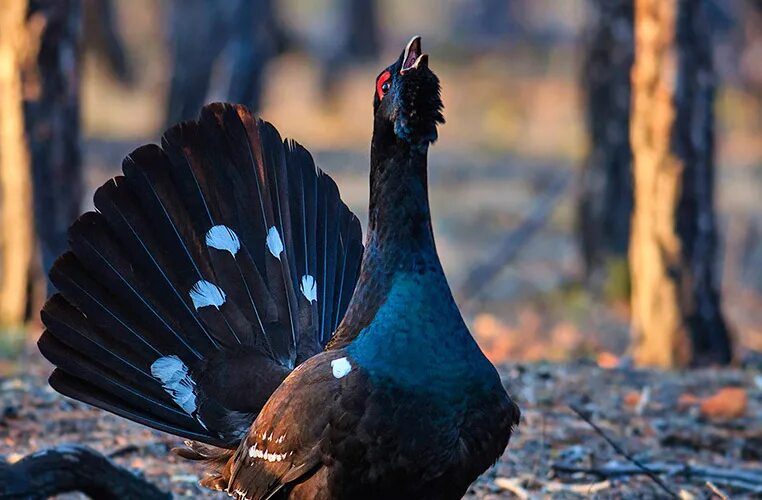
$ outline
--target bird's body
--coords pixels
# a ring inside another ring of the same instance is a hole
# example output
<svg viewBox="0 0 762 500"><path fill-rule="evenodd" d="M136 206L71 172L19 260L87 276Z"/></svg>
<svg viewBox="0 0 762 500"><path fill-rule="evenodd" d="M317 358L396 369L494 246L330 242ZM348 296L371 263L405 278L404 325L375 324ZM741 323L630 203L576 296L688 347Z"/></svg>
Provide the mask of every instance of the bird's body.
<svg viewBox="0 0 762 500"><path fill-rule="evenodd" d="M195 195L197 182L204 202L187 206L188 224L167 211L192 267L199 268L183 308L192 314L162 315L168 305L143 298L143 278L134 270L135 286L124 273L116 273L126 298L112 307L77 263L63 261L51 275L64 292L42 312L48 329L39 347L59 367L50 382L62 392L152 426L196 440L180 455L208 463L212 473L201 483L246 499L460 498L473 480L500 456L520 415L496 372L472 338L456 306L436 252L430 218L427 185L427 153L441 119L438 80L429 70L418 39L412 40L399 60L379 76L374 104L375 119L371 153L371 192L368 234L364 251L357 241L357 221L340 201L331 180L313 172L298 146L268 142L267 124L259 123L255 132L239 107L235 112L248 132L246 153L231 135L236 122L228 107L208 108L196 132L184 134L178 142L193 175L178 174L173 183ZM146 307L169 333L180 323L211 332L209 338L188 335L184 355L178 342L144 334L128 310L130 304ZM111 277L121 265L102 265L114 252L92 230L80 239L74 229L74 258ZM239 170L239 162L253 165L263 224L245 222L242 202L248 201L246 169ZM125 346L100 332L108 326L136 334L150 349L133 341ZM152 200L161 207L176 199L148 174ZM129 384L119 371L131 368L153 377L153 385ZM123 224L125 203L119 200L115 211L102 202L105 217ZM178 266L150 256L143 265L174 274ZM116 360L113 368L92 359L101 349ZM195 155L195 149L210 135L222 139ZM66 356L86 345L92 350L72 363ZM108 381L88 381L83 375L103 372ZM93 263L92 247L104 258ZM150 238L137 238L153 249ZM128 225L142 235L139 223ZM222 148L227 137L232 153ZM82 310L81 317L68 303Z"/></svg>

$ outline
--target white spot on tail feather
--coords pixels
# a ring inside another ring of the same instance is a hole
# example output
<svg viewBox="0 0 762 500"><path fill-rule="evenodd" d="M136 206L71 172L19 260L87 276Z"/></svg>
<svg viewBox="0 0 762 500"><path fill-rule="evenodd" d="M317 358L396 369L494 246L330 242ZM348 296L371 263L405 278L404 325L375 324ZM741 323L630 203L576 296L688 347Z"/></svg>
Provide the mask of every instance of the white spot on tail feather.
<svg viewBox="0 0 762 500"><path fill-rule="evenodd" d="M309 302L317 302L317 292L316 281L314 277L308 274L303 276L301 281L300 288L301 291L305 297Z"/></svg>
<svg viewBox="0 0 762 500"><path fill-rule="evenodd" d="M198 280L188 293L196 310L206 306L213 306L219 309L219 307L225 303L226 296L223 290L211 282L204 280Z"/></svg>
<svg viewBox="0 0 762 500"><path fill-rule="evenodd" d="M240 241L236 233L228 227L224 225L214 225L206 234L205 239L207 246L220 250L231 252L231 255L235 256L240 249Z"/></svg>
<svg viewBox="0 0 762 500"><path fill-rule="evenodd" d="M188 368L178 356L174 355L169 355L157 359L151 366L151 373L155 378L161 382L163 388L184 411L192 416L196 409L195 383L190 376Z"/></svg>
<svg viewBox="0 0 762 500"><path fill-rule="evenodd" d="M266 239L266 243L269 250L272 255L280 260L280 255L283 250L283 244L278 231L276 227L272 226L268 231Z"/></svg>
<svg viewBox="0 0 762 500"><path fill-rule="evenodd" d="M346 357L342 357L331 361L332 373L335 378L339 379L347 375L351 371L352 367L350 363Z"/></svg>

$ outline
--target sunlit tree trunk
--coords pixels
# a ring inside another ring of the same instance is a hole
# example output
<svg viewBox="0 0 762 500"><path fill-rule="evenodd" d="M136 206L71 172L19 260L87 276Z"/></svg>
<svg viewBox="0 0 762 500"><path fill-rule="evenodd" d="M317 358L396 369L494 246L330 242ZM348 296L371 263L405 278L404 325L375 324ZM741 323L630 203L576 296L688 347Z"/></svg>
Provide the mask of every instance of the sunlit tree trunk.
<svg viewBox="0 0 762 500"><path fill-rule="evenodd" d="M28 297L29 264L31 259L33 242L29 164L28 154L24 138L24 125L22 107L22 90L20 70L27 45L25 23L27 8L27 0L4 0L0 9L0 325L17 325L23 321Z"/></svg>
<svg viewBox="0 0 762 500"><path fill-rule="evenodd" d="M627 299L628 295L627 255L630 235L630 221L632 214L632 156L629 139L629 126L631 93L630 74L633 62L634 46L633 26L634 0L594 0L591 4L595 16L590 29L581 79L585 100L586 120L591 150L583 166L580 182L580 195L578 207L578 234L588 282L595 289L604 289L608 296Z"/></svg>
<svg viewBox="0 0 762 500"><path fill-rule="evenodd" d="M717 230L713 204L714 173L713 126L713 101L715 84L710 55L710 36L704 2L700 0L636 0L636 46L633 73L633 103L631 127L631 143L634 156L634 210L630 251L633 328L633 355L637 364L667 367L728 363L731 358L730 338L720 307L718 267L716 263Z"/></svg>

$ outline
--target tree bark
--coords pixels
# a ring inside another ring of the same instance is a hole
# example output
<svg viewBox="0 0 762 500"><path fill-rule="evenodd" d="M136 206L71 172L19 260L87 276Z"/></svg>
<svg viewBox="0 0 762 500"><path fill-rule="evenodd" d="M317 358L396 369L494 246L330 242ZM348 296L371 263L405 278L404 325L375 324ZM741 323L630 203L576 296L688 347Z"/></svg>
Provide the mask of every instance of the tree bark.
<svg viewBox="0 0 762 500"><path fill-rule="evenodd" d="M629 242L633 200L632 185L632 155L629 140L629 126L631 91L630 76L634 54L634 0L594 0L595 17L587 45L582 77L582 86L586 103L586 120L591 149L582 170L578 208L578 235L588 283L595 289L606 288L607 294L628 297L629 287L626 262Z"/></svg>
<svg viewBox="0 0 762 500"><path fill-rule="evenodd" d="M27 139L31 156L34 202L35 225L39 243L43 271L46 275L56 258L67 250L68 244L67 230L70 224L79 215L84 186L81 166L79 104L79 83L81 16L79 0L30 0L27 23L31 26L40 26L39 45L32 62L23 74L25 92L24 109ZM48 284L48 292L53 293L52 285Z"/></svg>
<svg viewBox="0 0 762 500"><path fill-rule="evenodd" d="M28 300L29 269L33 247L33 236L31 216L31 200L28 152L24 137L24 124L22 108L22 90L20 70L24 57L24 52L28 47L25 21L27 9L27 0L5 0L0 11L0 325L17 325L23 322Z"/></svg>
<svg viewBox="0 0 762 500"><path fill-rule="evenodd" d="M704 0L635 0L636 45L635 62L632 74L634 94L631 127L631 143L634 156L635 203L630 250L632 290L633 353L636 364L669 367L729 363L732 352L728 330L721 311L719 289L719 270L716 264L717 231L713 203L714 174L713 103L715 84L710 55L710 35Z"/></svg>

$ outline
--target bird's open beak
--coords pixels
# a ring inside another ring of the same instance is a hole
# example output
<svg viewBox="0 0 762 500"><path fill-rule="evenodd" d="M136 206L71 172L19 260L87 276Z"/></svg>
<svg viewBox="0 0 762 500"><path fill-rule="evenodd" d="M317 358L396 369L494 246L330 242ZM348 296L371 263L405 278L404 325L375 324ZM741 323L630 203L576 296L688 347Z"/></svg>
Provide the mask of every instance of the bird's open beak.
<svg viewBox="0 0 762 500"><path fill-rule="evenodd" d="M400 70L400 74L403 75L411 70L417 69L420 67L426 67L428 64L428 54L423 54L421 46L421 37L417 35L410 40L405 49L404 53L402 66Z"/></svg>

